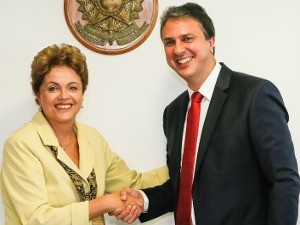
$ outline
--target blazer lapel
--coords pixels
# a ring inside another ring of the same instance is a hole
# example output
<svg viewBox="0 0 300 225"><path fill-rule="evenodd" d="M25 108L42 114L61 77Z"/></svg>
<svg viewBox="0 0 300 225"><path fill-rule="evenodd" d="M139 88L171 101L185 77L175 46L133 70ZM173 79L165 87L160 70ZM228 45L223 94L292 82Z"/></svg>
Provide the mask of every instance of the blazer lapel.
<svg viewBox="0 0 300 225"><path fill-rule="evenodd" d="M207 112L206 118L203 126L200 144L199 145L198 153L196 162L195 175L198 173L201 166L202 160L204 159L208 146L210 140L213 133L224 103L227 97L227 92L225 92L228 88L230 83L231 75L232 71L222 63L221 62L222 67L215 87L214 90L211 102Z"/></svg>
<svg viewBox="0 0 300 225"><path fill-rule="evenodd" d="M172 119L174 122L173 121L173 126L169 127L168 128L169 132L174 132L173 138L169 140L169 142L174 144L174 148L172 148L173 153L172 151L170 154L170 164L169 169L173 170L172 171L172 176L174 180L174 187L178 188L180 176L181 159L182 143L182 139L185 120L187 108L189 100L188 92L186 90L179 98L177 102L176 101L176 105L171 113L174 115Z"/></svg>
<svg viewBox="0 0 300 225"><path fill-rule="evenodd" d="M71 159L62 148L58 147L58 153L57 158L63 162L64 163L81 177L87 183L89 183L87 179L92 171L95 161L95 151L91 146L89 139L88 134L86 134L82 128L81 124L76 122L76 126L77 137L79 148L79 156L80 154L79 163L79 168L75 165Z"/></svg>
<svg viewBox="0 0 300 225"><path fill-rule="evenodd" d="M79 144L80 158L79 167L82 178L87 179L94 167L95 163L95 158L96 153L95 149L91 145L89 136L88 132L83 129L81 124L80 123L76 123L77 132L78 144Z"/></svg>
<svg viewBox="0 0 300 225"><path fill-rule="evenodd" d="M88 134L85 134L82 130L80 123L76 123L76 127L77 131L79 147L80 151L80 169L76 166L70 158L60 146L56 136L53 130L43 115L39 110L33 118L32 121L43 143L47 148L49 150L49 154L53 154L50 149L51 145L57 148L57 158L67 165L70 168L78 174L87 182L87 178L90 174L93 168L95 160L95 151L91 147L89 141Z"/></svg>

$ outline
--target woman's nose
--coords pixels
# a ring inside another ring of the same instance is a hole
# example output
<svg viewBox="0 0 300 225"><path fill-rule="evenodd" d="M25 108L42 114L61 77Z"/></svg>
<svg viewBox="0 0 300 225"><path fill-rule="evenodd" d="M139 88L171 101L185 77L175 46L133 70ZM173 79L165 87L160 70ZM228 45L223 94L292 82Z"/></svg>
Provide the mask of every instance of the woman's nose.
<svg viewBox="0 0 300 225"><path fill-rule="evenodd" d="M68 99L68 95L66 90L62 89L60 92L60 97L59 95L60 100L67 100Z"/></svg>

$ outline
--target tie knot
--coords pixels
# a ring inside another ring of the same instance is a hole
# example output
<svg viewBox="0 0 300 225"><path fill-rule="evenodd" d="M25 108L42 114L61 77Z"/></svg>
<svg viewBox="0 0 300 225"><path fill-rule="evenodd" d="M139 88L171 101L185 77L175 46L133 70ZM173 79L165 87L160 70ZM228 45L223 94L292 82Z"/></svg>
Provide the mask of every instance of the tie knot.
<svg viewBox="0 0 300 225"><path fill-rule="evenodd" d="M203 97L203 95L202 95L198 92L194 92L191 97L191 101L193 102L197 102L200 103Z"/></svg>

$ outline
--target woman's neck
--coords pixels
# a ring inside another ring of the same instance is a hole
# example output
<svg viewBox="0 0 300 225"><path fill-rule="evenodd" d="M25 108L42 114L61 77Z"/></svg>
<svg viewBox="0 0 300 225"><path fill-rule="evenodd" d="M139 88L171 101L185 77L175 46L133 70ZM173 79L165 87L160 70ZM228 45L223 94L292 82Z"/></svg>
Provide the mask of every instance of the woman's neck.
<svg viewBox="0 0 300 225"><path fill-rule="evenodd" d="M72 144L72 140L73 142L76 138L76 135L74 130L75 122L69 123L55 123L51 122L53 123L49 123L53 130L56 136L61 147L67 147Z"/></svg>

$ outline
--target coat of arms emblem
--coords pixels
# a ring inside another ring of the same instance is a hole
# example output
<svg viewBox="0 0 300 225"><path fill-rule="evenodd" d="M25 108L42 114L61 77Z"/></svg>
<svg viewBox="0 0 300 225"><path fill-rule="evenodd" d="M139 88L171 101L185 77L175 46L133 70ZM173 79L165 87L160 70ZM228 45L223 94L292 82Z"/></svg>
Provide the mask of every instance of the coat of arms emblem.
<svg viewBox="0 0 300 225"><path fill-rule="evenodd" d="M153 28L157 18L157 0L65 0L65 16L69 27L76 38L87 47L97 52L107 54L118 54L126 52L133 49L142 43L150 34Z"/></svg>

